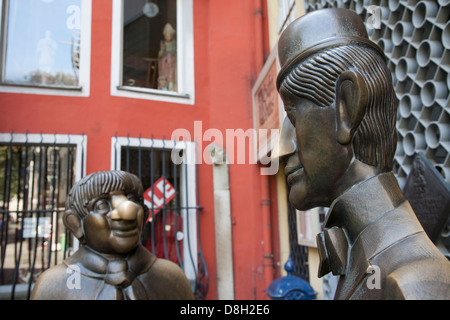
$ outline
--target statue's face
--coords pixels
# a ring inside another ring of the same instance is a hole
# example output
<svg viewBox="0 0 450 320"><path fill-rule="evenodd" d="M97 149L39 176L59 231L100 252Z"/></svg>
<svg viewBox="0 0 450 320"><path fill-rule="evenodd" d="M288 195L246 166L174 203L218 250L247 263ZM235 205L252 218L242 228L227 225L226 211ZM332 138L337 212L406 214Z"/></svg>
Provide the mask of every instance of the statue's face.
<svg viewBox="0 0 450 320"><path fill-rule="evenodd" d="M88 207L89 213L83 221L83 230L85 239L88 246L101 253L126 253L138 246L144 218L144 211L142 207L132 194L125 194L122 192L113 192L107 195L102 195L91 200Z"/></svg>
<svg viewBox="0 0 450 320"><path fill-rule="evenodd" d="M290 189L289 200L297 210L305 210L319 206L329 207L334 198L336 187L349 165L352 157L352 152L349 146L343 146L337 141L336 114L334 105L324 108L304 98L297 96L281 87L280 94L292 126L292 130L296 131L290 137L295 137L297 149L286 155L287 159L285 171ZM280 140L280 144L293 142Z"/></svg>

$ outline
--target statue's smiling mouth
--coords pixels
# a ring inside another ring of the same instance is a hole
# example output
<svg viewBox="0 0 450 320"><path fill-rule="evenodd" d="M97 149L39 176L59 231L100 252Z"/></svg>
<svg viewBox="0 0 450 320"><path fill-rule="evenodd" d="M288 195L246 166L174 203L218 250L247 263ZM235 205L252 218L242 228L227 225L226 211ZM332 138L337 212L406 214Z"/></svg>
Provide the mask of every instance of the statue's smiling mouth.
<svg viewBox="0 0 450 320"><path fill-rule="evenodd" d="M111 229L114 234L120 237L128 237L133 236L139 233L139 230L138 230L136 221L125 221L121 220L123 221L112 221L111 224Z"/></svg>

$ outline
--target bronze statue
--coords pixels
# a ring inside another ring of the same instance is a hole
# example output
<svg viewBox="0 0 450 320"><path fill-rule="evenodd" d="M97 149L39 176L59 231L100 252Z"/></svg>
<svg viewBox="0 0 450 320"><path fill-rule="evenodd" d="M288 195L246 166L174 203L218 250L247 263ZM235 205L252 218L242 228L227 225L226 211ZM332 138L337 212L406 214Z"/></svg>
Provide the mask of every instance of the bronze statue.
<svg viewBox="0 0 450 320"><path fill-rule="evenodd" d="M80 180L72 189L68 197L63 220L66 227L79 239L80 245L79 249L62 263L47 270L38 278L31 299L90 300L120 300L124 299L135 300L158 299L193 299L193 293L188 280L179 266L171 261L157 258L140 244L140 234L148 211L143 202L143 188L139 179L134 175L121 171L101 171L92 174Z"/></svg>
<svg viewBox="0 0 450 320"><path fill-rule="evenodd" d="M279 143L273 155L286 163L285 171L290 188L289 200L300 211L320 206L331 208L323 225L324 230L317 237L320 258L319 277L331 272L340 277L334 299L450 299L450 263L428 238L409 204L405 199L391 170L396 146L396 116L398 103L382 49L369 40L363 22L355 12L344 9L324 9L307 14L291 23L280 37L278 49L281 68L277 81L277 87L287 113L287 117L281 130Z"/></svg>

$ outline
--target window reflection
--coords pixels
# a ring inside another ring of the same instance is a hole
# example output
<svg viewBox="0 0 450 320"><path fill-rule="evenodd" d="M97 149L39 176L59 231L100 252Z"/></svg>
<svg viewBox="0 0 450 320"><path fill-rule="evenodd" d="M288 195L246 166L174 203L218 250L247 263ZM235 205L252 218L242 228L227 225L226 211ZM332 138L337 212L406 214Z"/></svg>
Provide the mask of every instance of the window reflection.
<svg viewBox="0 0 450 320"><path fill-rule="evenodd" d="M10 0L8 4L6 50L4 82L12 84L17 84L43 86L61 86L65 87L78 86L79 69L81 17L81 0Z"/></svg>

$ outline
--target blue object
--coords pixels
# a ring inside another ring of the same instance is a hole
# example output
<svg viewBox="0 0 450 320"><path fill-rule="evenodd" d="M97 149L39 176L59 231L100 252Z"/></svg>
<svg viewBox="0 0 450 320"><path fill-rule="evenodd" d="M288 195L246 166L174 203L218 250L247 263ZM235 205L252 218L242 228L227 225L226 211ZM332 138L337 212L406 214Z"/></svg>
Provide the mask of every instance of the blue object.
<svg viewBox="0 0 450 320"><path fill-rule="evenodd" d="M273 280L266 291L267 295L273 300L314 300L317 294L313 289L308 282L301 278L296 276L292 275L294 268L294 264L291 258L291 254L289 257L284 267L287 272L287 276L281 277Z"/></svg>

